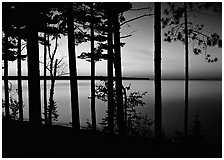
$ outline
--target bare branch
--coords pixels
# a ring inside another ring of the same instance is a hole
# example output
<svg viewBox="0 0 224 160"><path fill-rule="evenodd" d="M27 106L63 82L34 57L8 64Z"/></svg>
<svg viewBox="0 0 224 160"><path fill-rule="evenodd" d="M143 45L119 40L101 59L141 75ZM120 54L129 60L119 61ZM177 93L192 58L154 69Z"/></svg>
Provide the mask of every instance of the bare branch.
<svg viewBox="0 0 224 160"><path fill-rule="evenodd" d="M125 21L119 25L121 26L125 24L133 21L141 18L147 16L151 16L155 14L146 14L139 16L129 20Z"/></svg>
<svg viewBox="0 0 224 160"><path fill-rule="evenodd" d="M141 8L135 8L129 9L132 11L137 11L150 9L150 7L143 7Z"/></svg>
<svg viewBox="0 0 224 160"><path fill-rule="evenodd" d="M133 33L137 31L138 30L133 31L127 35L119 37L122 39L123 38L127 38L132 36L132 32Z"/></svg>

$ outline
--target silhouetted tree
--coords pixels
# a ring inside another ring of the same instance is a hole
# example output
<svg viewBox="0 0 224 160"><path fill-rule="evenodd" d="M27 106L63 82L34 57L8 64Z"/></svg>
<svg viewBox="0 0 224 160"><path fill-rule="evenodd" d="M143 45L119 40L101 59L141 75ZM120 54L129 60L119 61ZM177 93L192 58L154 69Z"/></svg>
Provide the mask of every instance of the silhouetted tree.
<svg viewBox="0 0 224 160"><path fill-rule="evenodd" d="M188 92L189 86L188 88L189 82L189 76L188 78L189 73L189 69L188 54L189 54L188 51L188 27L187 10L187 4L185 1L184 6L184 15L185 31L185 107L184 124L185 122L184 126L184 130L185 136L187 139L188 131Z"/></svg>
<svg viewBox="0 0 224 160"><path fill-rule="evenodd" d="M5 115L6 119L9 119L10 118L9 107L9 100L8 85L8 60L7 56L8 52L8 37L7 33L8 34L6 30L5 33L5 41L4 54L6 55L4 59L4 74L5 78L4 83L5 99Z"/></svg>
<svg viewBox="0 0 224 160"><path fill-rule="evenodd" d="M45 124L49 123L48 122L47 119L48 119L47 112L47 81L48 80L44 79L44 114ZM47 71L46 73L47 69L47 41L46 37L47 39L46 33L44 33L44 77L46 77L47 73L46 75Z"/></svg>
<svg viewBox="0 0 224 160"><path fill-rule="evenodd" d="M91 21L90 25L91 31L91 37L90 35L91 41L91 110L92 124L92 128L94 132L96 129L96 119L95 102L95 66L94 49L94 15L93 4L92 2L90 7L91 13Z"/></svg>
<svg viewBox="0 0 224 160"><path fill-rule="evenodd" d="M54 98L53 100L54 93L55 79L57 71L57 67L58 63L57 65L58 61L57 63L58 60L56 59L54 67L54 70L52 74L51 75L51 81L50 96L49 100L48 115L49 113L48 118L48 122L49 120L48 124L51 125L52 123L52 112L53 110L56 111L56 109ZM58 114L53 114L56 115Z"/></svg>
<svg viewBox="0 0 224 160"><path fill-rule="evenodd" d="M24 16L24 11L19 12L22 6L23 7L25 6L24 5L17 3L3 3L3 32L4 34L2 46L3 46L3 53L2 58L5 62L4 69L6 79L4 81L6 85L7 78L8 62L5 61L13 61L18 60L18 89L19 106L20 118L21 122L23 120L23 116L22 103L23 105L22 99L21 70L21 60L25 60L26 55L21 55L21 46L22 48L21 41L23 39L25 39L24 24L24 20L20 20L20 18ZM5 105L8 106L8 93L6 93L6 100ZM6 107L6 117L8 117L8 107ZM8 86L6 86L6 90L4 91L7 91Z"/></svg>
<svg viewBox="0 0 224 160"><path fill-rule="evenodd" d="M118 13L115 13L114 18L113 16L114 34L114 41L115 59L114 66L115 66L116 84L116 91L117 97L118 109L117 107L118 115L118 124L119 132L120 134L124 134L125 130L124 117L123 97L122 96L122 78L121 61L121 57L120 40L120 26L118 17Z"/></svg>
<svg viewBox="0 0 224 160"><path fill-rule="evenodd" d="M21 37L22 36L18 35L18 51L17 55L18 59L17 63L18 75L18 91L19 107L19 120L22 121L23 121L23 102L22 87L21 72L21 66L22 68L21 63Z"/></svg>
<svg viewBox="0 0 224 160"><path fill-rule="evenodd" d="M60 36L58 35L51 36L49 35L48 34L46 42L44 43L44 47L49 58L47 60L45 54L44 60L45 61L40 63L43 63L45 68L44 69L48 70L50 75L51 80L51 84L49 98L49 105L46 106L46 111L44 111L45 117L46 118L45 123L50 125L52 124L52 120L57 120L58 115L57 112L57 108L56 103L53 98L54 96L55 80L56 76L61 76L68 73L65 73L64 71L67 65L63 62L64 58L63 56L60 60L56 59L55 61L58 45L58 40ZM55 40L54 48L52 52L51 51L52 41L53 41ZM46 76L45 79L46 81ZM47 92L47 87L46 90ZM45 45L46 43L46 47ZM53 40L50 40L51 39Z"/></svg>
<svg viewBox="0 0 224 160"><path fill-rule="evenodd" d="M127 118L126 129L126 133L130 135L142 135L146 136L147 135L151 135L150 125L151 126L153 122L149 117L148 119L147 115L144 116L139 113L137 113L136 108L137 107L141 106L142 108L145 104L146 103L142 100L144 96L145 96L147 92L139 93L141 92L135 91L130 92L130 89L131 85L128 86L123 88L124 106L126 106L127 114ZM96 97L100 100L104 102L108 102L108 81L104 81L104 85L98 85L96 88ZM116 88L113 82L113 88L112 92L113 94L114 108L114 112L113 114L114 118L113 122L115 131L117 133L119 133L118 122L118 107L117 100L116 96L117 96L116 92ZM109 124L108 126L109 120L109 107L106 111L106 116L102 118L102 122L100 123L103 127L103 131L111 133L110 132Z"/></svg>
<svg viewBox="0 0 224 160"><path fill-rule="evenodd" d="M29 81L28 79L29 97L29 119L31 124L36 125L40 125L41 123L41 113L40 94L40 89L39 70L39 55L38 36L38 10L35 4L28 3L27 6L27 14L30 14L27 18L27 44L28 64L28 73Z"/></svg>
<svg viewBox="0 0 224 160"><path fill-rule="evenodd" d="M107 54L108 54L107 68L108 82L108 130L110 134L113 134L114 132L114 114L115 110L113 94L113 58L114 60L113 51L113 39L112 22L111 16L112 12L110 11L108 11L108 31L107 36L108 50Z"/></svg>
<svg viewBox="0 0 224 160"><path fill-rule="evenodd" d="M130 3L114 3L114 8L116 8L113 13L112 18L113 27L114 37L114 46L115 56L114 67L115 65L116 87L117 101L118 109L117 107L118 115L118 124L119 134L123 135L124 134L125 134L124 114L123 100L122 89L122 78L121 59L121 53L120 30L120 24L119 17L120 13L122 13L128 10L132 7Z"/></svg>
<svg viewBox="0 0 224 160"><path fill-rule="evenodd" d="M73 3L68 3L67 6L67 18L68 36L68 43L69 61L70 79L71 98L72 112L72 124L73 128L78 129L80 129L79 109L79 102L78 91L77 76L76 65L75 46L74 28L74 24L73 7Z"/></svg>
<svg viewBox="0 0 224 160"><path fill-rule="evenodd" d="M17 95L18 94L18 90L14 91L16 90L13 90L12 82L11 84L9 81L8 93L9 91L9 103L10 115L10 119L17 120L21 119L20 118L19 115L20 114L19 111L19 101L15 99L13 95ZM3 99L2 104L2 108L5 108L5 102ZM3 114L3 117L5 117L5 114ZM23 105L22 107L25 105L21 104Z"/></svg>
<svg viewBox="0 0 224 160"><path fill-rule="evenodd" d="M216 57L212 59L210 55L205 51L207 51L207 47L214 46L218 46L220 49L222 45L222 41L220 36L216 33L208 34L203 30L204 26L204 25L193 24L193 23L188 20L188 13L195 13L195 11L199 15L200 11L213 8L215 12L219 14L220 10L215 3L214 5L210 3L184 3L184 5L181 4L183 3L168 3L169 8L164 10L164 14L168 17L162 19L163 24L163 28L167 27L170 29L164 34L165 38L164 40L168 42L177 41L177 40L183 42L185 45L185 110L184 123L185 137L187 137L188 131L188 89L189 73L188 50L188 46L189 38L193 44L193 53L196 55L200 55L204 53L206 62L212 63L217 61L218 59ZM181 22L181 18L184 18L183 22Z"/></svg>
<svg viewBox="0 0 224 160"><path fill-rule="evenodd" d="M155 86L155 137L157 142L159 143L161 139L162 129L162 104L161 85L161 3L159 2L155 2L154 15L154 47L155 45L154 54L154 72L155 76L154 80Z"/></svg>

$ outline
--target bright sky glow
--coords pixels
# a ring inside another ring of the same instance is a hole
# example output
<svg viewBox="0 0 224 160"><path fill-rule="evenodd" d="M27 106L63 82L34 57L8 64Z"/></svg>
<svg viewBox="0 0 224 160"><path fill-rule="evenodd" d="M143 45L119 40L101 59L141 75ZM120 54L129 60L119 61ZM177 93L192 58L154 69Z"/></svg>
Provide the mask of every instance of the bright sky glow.
<svg viewBox="0 0 224 160"><path fill-rule="evenodd" d="M121 28L121 35L126 35L134 31L133 35L134 36L121 40L127 44L122 48L122 70L123 76L130 77L145 77L154 78L154 38L153 27L154 16L148 16L150 17L145 17L132 22L126 25ZM185 63L184 54L184 45L180 42L175 42L169 43L162 41L162 78L175 79L184 78ZM218 63L209 63L205 62L204 55L197 56L193 54L192 50L192 46L190 43L189 48L190 78L196 79L214 79L221 78L222 72L222 55L221 57L222 50L216 47L212 47L208 49L208 53L213 57L218 57ZM221 35L222 23L222 17L220 16L201 15L202 16L194 17L189 18L194 22L198 22L200 24L204 24L208 32L216 32ZM78 75L83 75L90 76L90 63L86 61L81 59L77 59L77 65ZM67 37L63 37L59 41L59 47L57 53L57 57L67 56ZM96 75L107 75L107 65L106 61L101 61L96 63ZM76 56L80 55L84 51L90 51L90 43L86 43L76 47ZM124 14L127 19L133 18L139 15L149 12L148 10L138 12L140 11L129 11ZM9 62L9 75L17 75L17 71L16 67L18 62ZM134 3L133 6L134 8L139 7L145 7L149 5L153 6L152 4L146 3ZM27 75L27 63L22 61L23 75ZM43 48L44 47L40 46L40 59L43 58ZM42 76L42 67L40 67L40 72Z"/></svg>

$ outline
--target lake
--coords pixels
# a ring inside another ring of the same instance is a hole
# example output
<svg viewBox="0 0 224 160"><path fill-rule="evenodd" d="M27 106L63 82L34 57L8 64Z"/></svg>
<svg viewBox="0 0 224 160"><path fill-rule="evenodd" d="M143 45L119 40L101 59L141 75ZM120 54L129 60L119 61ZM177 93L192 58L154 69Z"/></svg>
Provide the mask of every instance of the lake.
<svg viewBox="0 0 224 160"><path fill-rule="evenodd" d="M201 132L208 143L215 144L221 142L222 130L222 81L207 81L191 80L189 84L189 133L191 131L195 117L198 113L201 124ZM184 86L185 82L182 80L162 80L162 125L163 131L167 137L174 138L176 131L184 131ZM58 106L58 115L59 113L58 121L54 122L55 124L70 125L71 119L70 98L69 81L63 80L56 81L54 98ZM146 91L147 93L143 99L146 104L142 107L137 107L137 111L152 118L154 121L154 82L151 80L123 80L124 86L129 86L131 83L131 88L128 92L138 91L142 93ZM87 98L90 96L90 80L79 80L78 83L79 93L80 115L81 126L86 126L87 118L91 123L90 110L90 99ZM108 104L97 99L96 101L97 128L101 129L100 123L105 115L107 105ZM24 118L28 120L28 98L27 81L23 81L23 97L25 106L24 109ZM17 87L16 81L11 81L14 92ZM43 83L41 81L41 96L43 100ZM96 85L103 84L103 81L96 81ZM12 96L16 97L16 94L12 92ZM43 111L43 101L42 102L42 113ZM50 82L47 87L50 88ZM150 127L153 131L153 126Z"/></svg>

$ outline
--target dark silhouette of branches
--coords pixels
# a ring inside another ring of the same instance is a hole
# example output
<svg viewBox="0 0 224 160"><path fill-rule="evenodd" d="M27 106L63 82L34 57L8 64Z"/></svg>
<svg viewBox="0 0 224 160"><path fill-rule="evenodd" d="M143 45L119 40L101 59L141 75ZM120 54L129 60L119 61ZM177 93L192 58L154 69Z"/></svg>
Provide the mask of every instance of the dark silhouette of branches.
<svg viewBox="0 0 224 160"><path fill-rule="evenodd" d="M154 14L145 14L140 16L139 16L128 20L121 23L120 26L124 25L125 24L133 21L147 16L152 16Z"/></svg>

